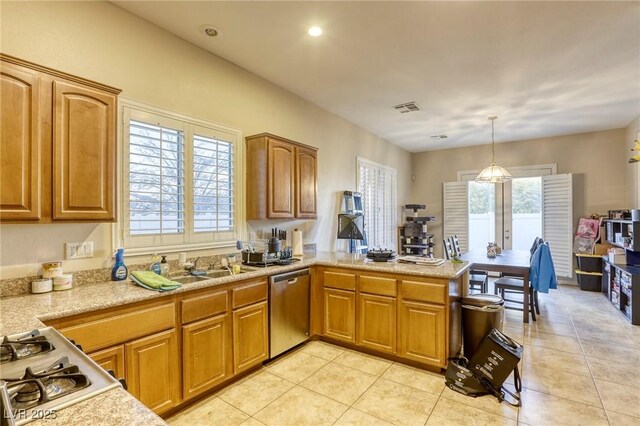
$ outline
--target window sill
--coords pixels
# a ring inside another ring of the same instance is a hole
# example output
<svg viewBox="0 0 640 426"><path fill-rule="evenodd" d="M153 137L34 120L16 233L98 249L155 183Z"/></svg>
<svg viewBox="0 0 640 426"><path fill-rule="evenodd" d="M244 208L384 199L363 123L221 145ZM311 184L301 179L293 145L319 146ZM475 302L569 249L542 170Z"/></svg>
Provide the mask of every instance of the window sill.
<svg viewBox="0 0 640 426"><path fill-rule="evenodd" d="M202 243L190 244L182 244L161 246L149 247L133 247L129 248L125 247L125 257L134 256L171 253L182 252L186 252L207 249L236 248L236 240L231 241L226 241ZM118 248L114 248L115 251Z"/></svg>

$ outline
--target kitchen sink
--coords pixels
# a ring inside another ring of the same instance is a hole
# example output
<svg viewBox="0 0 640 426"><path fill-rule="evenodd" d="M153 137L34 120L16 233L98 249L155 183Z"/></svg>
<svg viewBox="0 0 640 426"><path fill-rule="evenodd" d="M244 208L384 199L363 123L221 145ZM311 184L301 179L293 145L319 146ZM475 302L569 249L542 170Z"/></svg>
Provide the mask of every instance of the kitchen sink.
<svg viewBox="0 0 640 426"><path fill-rule="evenodd" d="M193 276L192 275L175 277L171 278L174 281L178 282L182 284L189 284L215 278L227 277L232 275L230 271L225 269L218 269L216 270L211 270L207 271L205 275ZM249 272L256 270L255 269L243 267L235 274L237 275Z"/></svg>
<svg viewBox="0 0 640 426"><path fill-rule="evenodd" d="M229 270L223 269L219 269L217 270L213 270L207 271L206 276L206 277L211 278L217 278L224 277L232 275L232 274ZM237 275L253 271L255 269L250 269L243 267L235 274Z"/></svg>
<svg viewBox="0 0 640 426"><path fill-rule="evenodd" d="M204 276L179 276L181 277L176 277L170 279L181 284L188 284L210 279L210 277Z"/></svg>

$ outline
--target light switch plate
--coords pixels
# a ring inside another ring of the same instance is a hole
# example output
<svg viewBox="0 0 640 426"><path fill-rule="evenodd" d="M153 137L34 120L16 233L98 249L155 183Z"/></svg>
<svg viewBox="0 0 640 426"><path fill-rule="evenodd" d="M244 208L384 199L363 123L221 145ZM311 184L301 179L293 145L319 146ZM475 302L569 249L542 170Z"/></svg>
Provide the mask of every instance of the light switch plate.
<svg viewBox="0 0 640 426"><path fill-rule="evenodd" d="M93 257L93 241L87 241L83 242L67 243L65 245L65 259L69 260L74 259L89 258Z"/></svg>

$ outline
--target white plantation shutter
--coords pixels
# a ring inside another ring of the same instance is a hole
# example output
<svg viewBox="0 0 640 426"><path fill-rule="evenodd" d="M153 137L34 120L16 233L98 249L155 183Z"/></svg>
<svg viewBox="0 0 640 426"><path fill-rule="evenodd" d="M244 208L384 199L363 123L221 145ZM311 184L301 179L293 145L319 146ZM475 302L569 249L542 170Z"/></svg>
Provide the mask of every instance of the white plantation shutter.
<svg viewBox="0 0 640 426"><path fill-rule="evenodd" d="M129 191L130 235L156 234L175 234L184 232L184 140L183 131L131 120L129 139Z"/></svg>
<svg viewBox="0 0 640 426"><path fill-rule="evenodd" d="M444 214L443 239L453 235L457 235L460 245L461 251L465 253L468 249L468 182L445 182L443 185L443 194Z"/></svg>
<svg viewBox="0 0 640 426"><path fill-rule="evenodd" d="M363 208L368 248L396 249L396 227L397 223L396 212L397 174L396 170L370 161L362 158L358 158L357 192L362 193Z"/></svg>
<svg viewBox="0 0 640 426"><path fill-rule="evenodd" d="M238 184L236 165L240 135L238 131L165 111L152 111L124 106L123 111L123 215L122 246L129 248L128 253L146 253L163 249L223 247L235 245L236 238Z"/></svg>
<svg viewBox="0 0 640 426"><path fill-rule="evenodd" d="M205 136L193 135L193 169L194 173L193 184L194 232L221 231L228 231L233 229L234 225L233 180L233 144L228 142Z"/></svg>
<svg viewBox="0 0 640 426"><path fill-rule="evenodd" d="M573 270L572 243L573 245L572 174L559 174L542 177L542 197L543 233L542 237L549 245L557 277L572 277Z"/></svg>

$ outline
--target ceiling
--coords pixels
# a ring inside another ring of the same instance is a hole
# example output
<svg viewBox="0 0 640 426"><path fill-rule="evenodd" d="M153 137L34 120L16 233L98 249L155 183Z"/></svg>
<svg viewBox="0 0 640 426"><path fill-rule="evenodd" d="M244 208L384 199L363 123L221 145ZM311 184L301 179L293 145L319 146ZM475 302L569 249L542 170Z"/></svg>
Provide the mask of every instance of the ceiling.
<svg viewBox="0 0 640 426"><path fill-rule="evenodd" d="M640 2L372 2L350 1L339 2L201 1L113 1L118 6L186 40L272 82L412 152L490 143L491 128L487 116L496 115L496 142L513 141L625 127L640 113ZM414 100L422 110L401 115L392 106ZM221 32L217 38L206 37L199 29L204 23L213 25ZM306 30L313 25L321 26L325 34L311 38ZM445 133L448 139L430 138Z"/></svg>

